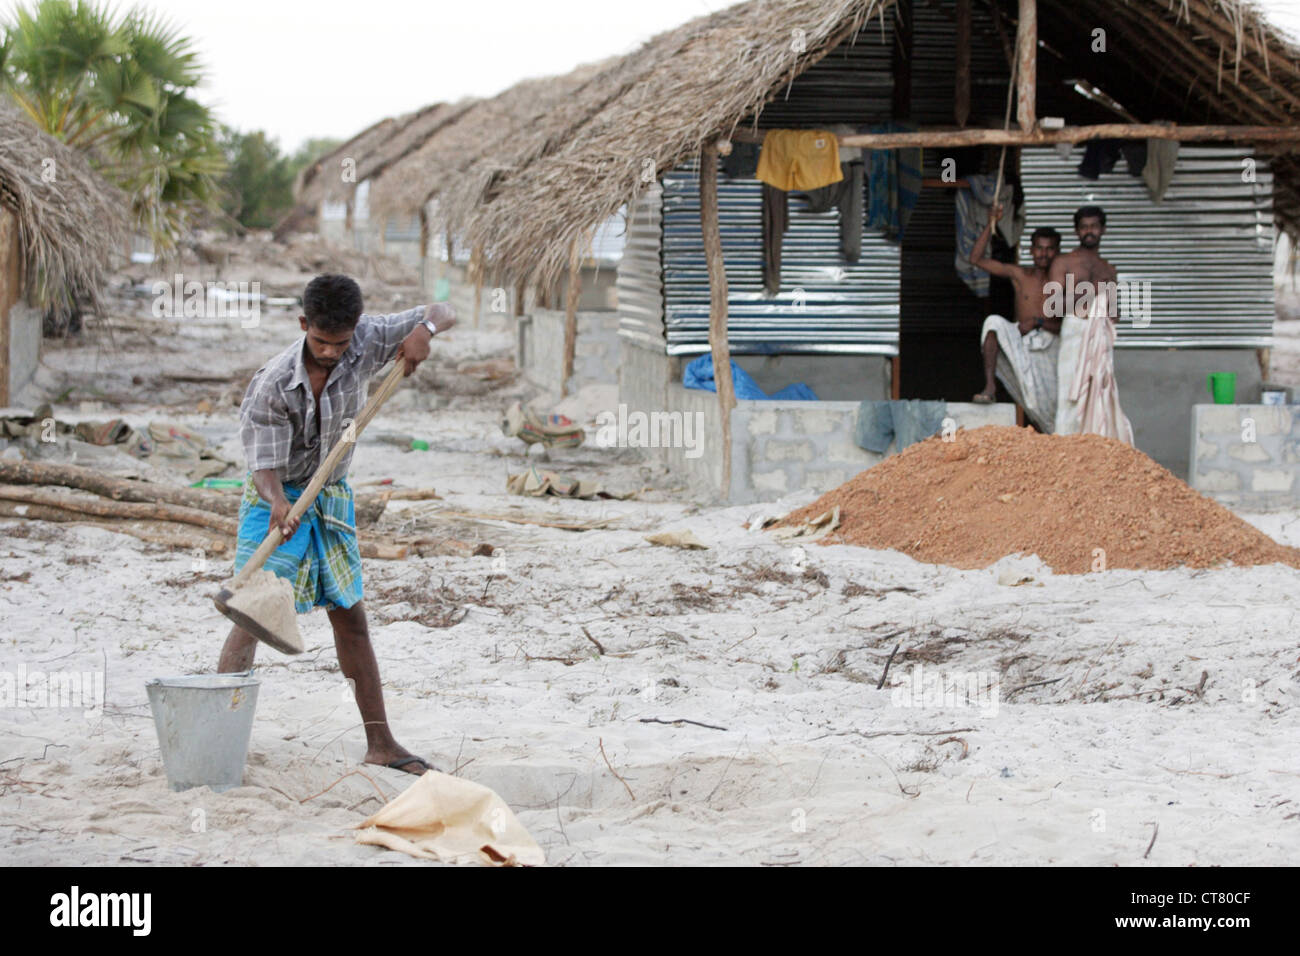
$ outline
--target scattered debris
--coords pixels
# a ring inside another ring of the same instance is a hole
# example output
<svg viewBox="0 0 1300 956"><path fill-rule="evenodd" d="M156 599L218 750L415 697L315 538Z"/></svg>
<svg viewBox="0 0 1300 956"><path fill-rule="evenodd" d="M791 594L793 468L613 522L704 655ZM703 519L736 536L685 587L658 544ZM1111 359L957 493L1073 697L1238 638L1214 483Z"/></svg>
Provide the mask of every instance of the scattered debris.
<svg viewBox="0 0 1300 956"><path fill-rule="evenodd" d="M688 529L667 531L645 536L645 540L653 545L693 550L705 550L710 547L701 541Z"/></svg>

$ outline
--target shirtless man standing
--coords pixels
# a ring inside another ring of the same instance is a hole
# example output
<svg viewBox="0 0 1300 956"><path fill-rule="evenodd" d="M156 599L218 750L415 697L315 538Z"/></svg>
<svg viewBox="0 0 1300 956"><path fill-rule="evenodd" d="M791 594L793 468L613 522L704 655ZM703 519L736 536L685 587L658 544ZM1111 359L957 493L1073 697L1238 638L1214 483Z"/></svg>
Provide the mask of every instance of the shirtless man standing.
<svg viewBox="0 0 1300 956"><path fill-rule="evenodd" d="M1050 269L1060 249L1060 234L1054 229L1045 226L1035 230L1031 238L1032 267L1005 263L989 257L986 253L993 226L1001 217L1002 207L996 204L991 210L989 221L973 247L970 258L972 264L990 273L1011 280L1015 293L1015 328L1022 338L1039 329L1054 335L1060 330L1060 319L1046 318L1043 307L1043 287L1048 278ZM1003 322L1009 328L1012 324L997 316L990 316L985 322L982 343L985 389L973 397L974 402L984 404L993 403L996 391L995 372L1000 345L997 331L993 326ZM1008 355L1019 378L1021 370L1015 356ZM1009 334L1010 328L1003 330L1004 335Z"/></svg>
<svg viewBox="0 0 1300 956"><path fill-rule="evenodd" d="M1053 432L1061 435L1085 432L1099 434L1134 444L1134 431L1120 404L1114 369L1114 350L1119 313L1117 269L1099 255L1099 246L1105 231L1106 215L1100 207L1086 204L1075 211L1074 221L1079 247L1057 257L1051 266L1044 302L1044 313L1055 318L1062 326L1058 363L1058 394ZM1103 307L1110 323L1093 321L1101 317Z"/></svg>
<svg viewBox="0 0 1300 956"><path fill-rule="evenodd" d="M998 315L986 316L980 334L980 345L984 353L984 390L970 400L982 405L991 405L997 389L995 371L1015 402L1042 432L1050 432L1056 416L1057 379L1056 374L1057 335L1062 323L1048 319L1043 310L1043 286L1053 261L1061 250L1061 236L1056 229L1035 229L1029 243L1035 265L1010 265L985 255L995 222L1002 218L1002 206L994 206L989 213L989 219L971 251L971 264L993 274L1009 279L1015 290L1015 322Z"/></svg>
<svg viewBox="0 0 1300 956"><path fill-rule="evenodd" d="M1082 206L1074 213L1074 223L1079 245L1076 249L1060 255L1051 263L1048 281L1057 284L1045 298L1045 313L1050 316L1059 332L1062 318L1068 313L1086 318L1093 300L1100 291L1106 290L1108 314L1113 322L1117 322L1119 313L1116 290L1117 272L1113 266L1099 255L1099 246L1105 231L1106 216L1104 210L1097 206Z"/></svg>

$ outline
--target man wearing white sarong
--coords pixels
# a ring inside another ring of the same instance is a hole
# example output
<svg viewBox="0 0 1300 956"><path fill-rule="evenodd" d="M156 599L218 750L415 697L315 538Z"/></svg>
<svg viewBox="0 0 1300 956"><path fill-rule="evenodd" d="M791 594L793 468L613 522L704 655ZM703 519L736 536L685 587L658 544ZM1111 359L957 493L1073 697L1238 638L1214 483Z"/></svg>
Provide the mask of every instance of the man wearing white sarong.
<svg viewBox="0 0 1300 956"><path fill-rule="evenodd" d="M986 318L981 331L981 341L985 341L991 333L997 342L996 375L1012 398L1042 432L1051 433L1054 429L1058 396L1058 357L1061 346L1060 338L1043 328L1035 328L1023 334L1017 324L997 315L991 315Z"/></svg>
<svg viewBox="0 0 1300 956"><path fill-rule="evenodd" d="M1047 280L1051 263L1059 250L1060 236L1053 228L1036 229L1031 238L1032 266L999 262L986 253L993 225L1000 218L1001 206L993 205L988 223L976 241L970 259L972 265L1011 281L1015 292L1015 322L998 315L989 315L984 321L980 334L986 387L971 400L985 405L995 400L995 373L1013 399L1041 431L1051 432L1054 424L1057 390L1058 320L1046 318L1043 309L1043 285Z"/></svg>
<svg viewBox="0 0 1300 956"><path fill-rule="evenodd" d="M1068 314L1062 324L1058 372L1059 382L1055 434L1093 433L1117 439L1134 445L1133 427L1121 408L1114 372L1113 352L1116 335L1114 324L1110 321L1107 297L1104 291L1093 299L1087 320Z"/></svg>
<svg viewBox="0 0 1300 956"><path fill-rule="evenodd" d="M1111 304L1117 278L1115 268L1099 255L1098 248L1105 229L1105 212L1096 206L1085 206L1076 211L1074 222L1081 246L1055 259L1045 291L1044 312L1062 316L1058 370L1058 385L1055 434L1096 433L1134 444L1133 428L1121 409L1114 372L1114 348L1118 310ZM1078 315L1086 310L1086 318Z"/></svg>

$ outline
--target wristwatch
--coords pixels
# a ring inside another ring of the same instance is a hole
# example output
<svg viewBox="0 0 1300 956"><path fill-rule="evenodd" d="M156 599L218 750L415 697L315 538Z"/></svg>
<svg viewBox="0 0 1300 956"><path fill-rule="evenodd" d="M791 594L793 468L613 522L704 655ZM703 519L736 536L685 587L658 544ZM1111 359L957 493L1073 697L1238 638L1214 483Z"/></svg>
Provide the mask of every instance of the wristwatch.
<svg viewBox="0 0 1300 956"><path fill-rule="evenodd" d="M426 317L420 320L420 324L424 326L429 332L431 337L436 336L439 331L435 324Z"/></svg>

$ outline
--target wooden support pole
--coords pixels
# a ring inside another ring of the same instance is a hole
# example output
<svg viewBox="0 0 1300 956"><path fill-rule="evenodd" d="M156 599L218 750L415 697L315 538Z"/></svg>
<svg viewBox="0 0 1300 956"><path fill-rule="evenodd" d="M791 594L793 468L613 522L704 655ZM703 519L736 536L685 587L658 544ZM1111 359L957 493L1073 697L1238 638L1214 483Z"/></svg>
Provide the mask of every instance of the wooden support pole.
<svg viewBox="0 0 1300 956"><path fill-rule="evenodd" d="M913 19L913 0L897 0L895 7L894 37L891 70L893 78L892 117L897 120L910 119L912 104Z"/></svg>
<svg viewBox="0 0 1300 956"><path fill-rule="evenodd" d="M720 411L722 438L722 459L721 492L724 500L729 500L731 483L731 426L730 413L736 404L731 370L728 337L728 289L720 233L717 188L717 151L714 143L710 140L702 147L699 171L701 228L710 284L710 307L709 340Z"/></svg>
<svg viewBox="0 0 1300 956"><path fill-rule="evenodd" d="M1037 125L1036 106L1036 58L1038 43L1036 0L1019 0L1019 18L1017 36L1018 77L1017 90L1017 120L1022 131L1033 131Z"/></svg>
<svg viewBox="0 0 1300 956"><path fill-rule="evenodd" d="M526 283L521 279L515 283L515 292L514 315L521 318L525 313Z"/></svg>
<svg viewBox="0 0 1300 956"><path fill-rule="evenodd" d="M577 239L571 243L567 281L565 310L563 372L561 387L561 395L565 397L568 393L568 384L574 370L577 326L577 309L581 288L581 269L583 244Z"/></svg>
<svg viewBox="0 0 1300 956"><path fill-rule="evenodd" d="M11 376L10 361L10 311L13 305L20 297L21 272L19 244L20 240L18 220L8 209L0 206L0 407L9 406L11 399L10 392Z"/></svg>
<svg viewBox="0 0 1300 956"><path fill-rule="evenodd" d="M917 147L997 145L1024 146L1076 143L1098 138L1175 140L1180 142L1225 141L1252 143L1300 141L1300 125L1284 126L1245 126L1112 123L1028 131L1017 129L932 129L902 133L856 134L837 137L840 145L879 149ZM745 130L736 130L729 137L733 142L762 143L764 132L755 134Z"/></svg>
<svg viewBox="0 0 1300 956"><path fill-rule="evenodd" d="M480 245L471 249L471 257L469 271L471 279L474 285L474 327L479 328L483 283L483 270L482 249Z"/></svg>
<svg viewBox="0 0 1300 956"><path fill-rule="evenodd" d="M1007 36L998 4L998 0L985 0L985 4L989 7L995 29L1009 69L1013 67L1015 60L1015 53Z"/></svg>
<svg viewBox="0 0 1300 956"><path fill-rule="evenodd" d="M956 39L954 95L954 119L958 126L965 127L970 115L972 17L971 0L956 0Z"/></svg>

